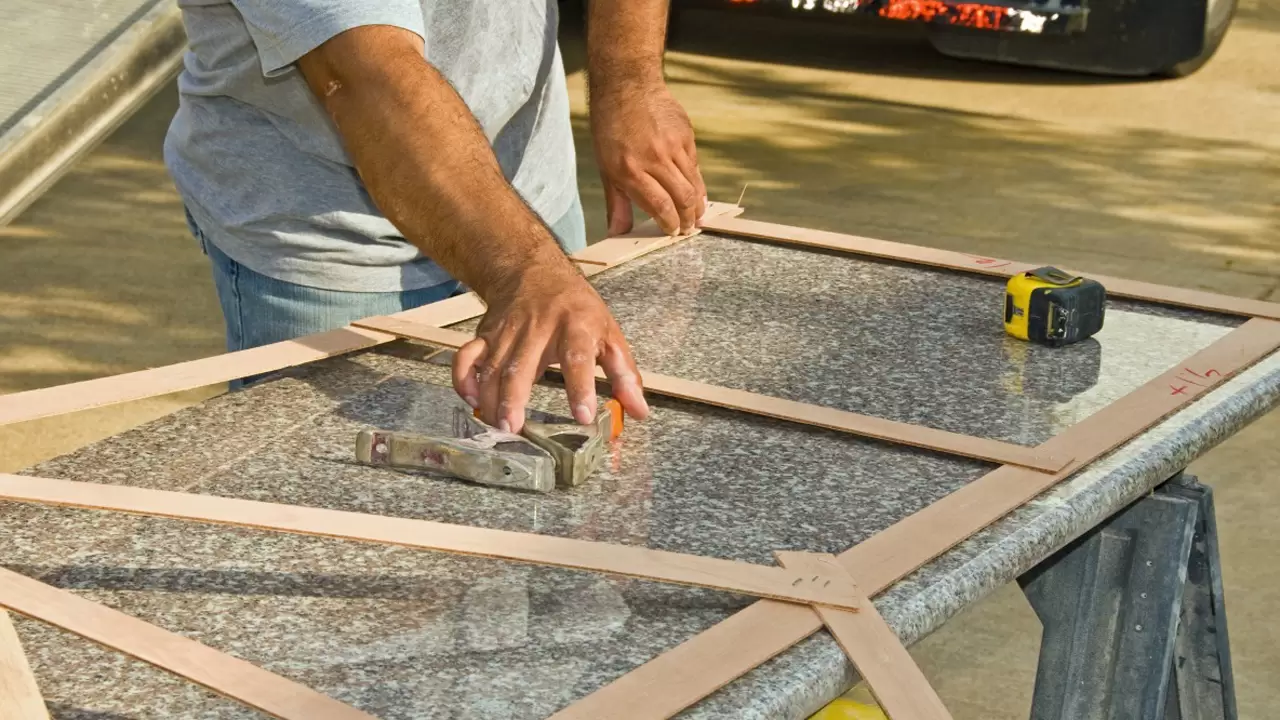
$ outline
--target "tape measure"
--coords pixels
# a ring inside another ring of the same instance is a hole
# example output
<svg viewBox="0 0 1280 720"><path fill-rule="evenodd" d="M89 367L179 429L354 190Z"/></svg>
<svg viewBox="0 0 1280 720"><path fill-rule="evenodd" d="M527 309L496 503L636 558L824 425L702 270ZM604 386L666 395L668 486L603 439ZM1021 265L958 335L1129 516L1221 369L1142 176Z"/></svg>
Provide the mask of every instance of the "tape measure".
<svg viewBox="0 0 1280 720"><path fill-rule="evenodd" d="M1004 325L1007 333L1017 338L1056 347L1080 341L1092 336L1103 327L1106 293L1102 285L1093 280L1071 275L1053 267L1044 267L1010 277L1006 287Z"/></svg>
<svg viewBox="0 0 1280 720"><path fill-rule="evenodd" d="M862 702L856 699L846 696L833 701L817 713L809 717L808 720L889 720L887 716L872 698Z"/></svg>

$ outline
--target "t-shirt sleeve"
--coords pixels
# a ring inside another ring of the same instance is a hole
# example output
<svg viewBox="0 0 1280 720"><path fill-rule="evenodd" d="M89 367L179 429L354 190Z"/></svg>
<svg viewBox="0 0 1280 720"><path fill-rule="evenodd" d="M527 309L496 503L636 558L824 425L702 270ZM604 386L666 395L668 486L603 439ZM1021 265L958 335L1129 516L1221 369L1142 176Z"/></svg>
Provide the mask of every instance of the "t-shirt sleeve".
<svg viewBox="0 0 1280 720"><path fill-rule="evenodd" d="M417 0L233 0L233 4L242 16L258 52L264 75L271 77L287 73L298 59L331 38L349 29L371 25L388 25L403 28L425 38L422 4Z"/></svg>

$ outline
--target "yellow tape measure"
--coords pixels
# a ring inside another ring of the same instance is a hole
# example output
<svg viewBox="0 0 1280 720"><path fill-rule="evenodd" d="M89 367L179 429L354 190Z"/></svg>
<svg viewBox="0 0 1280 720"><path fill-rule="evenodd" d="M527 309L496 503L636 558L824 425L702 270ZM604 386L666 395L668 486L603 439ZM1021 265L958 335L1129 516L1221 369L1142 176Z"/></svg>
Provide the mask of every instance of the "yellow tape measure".
<svg viewBox="0 0 1280 720"><path fill-rule="evenodd" d="M817 713L811 716L807 720L889 720L887 716L879 706L870 690L869 686L864 682L859 683L843 696L834 700Z"/></svg>
<svg viewBox="0 0 1280 720"><path fill-rule="evenodd" d="M1006 286L1004 324L1006 332L1013 337L1052 346L1060 346L1084 340L1098 332L1103 326L1106 299L1105 289L1097 281L1071 275L1053 267L1042 267L1010 278Z"/></svg>

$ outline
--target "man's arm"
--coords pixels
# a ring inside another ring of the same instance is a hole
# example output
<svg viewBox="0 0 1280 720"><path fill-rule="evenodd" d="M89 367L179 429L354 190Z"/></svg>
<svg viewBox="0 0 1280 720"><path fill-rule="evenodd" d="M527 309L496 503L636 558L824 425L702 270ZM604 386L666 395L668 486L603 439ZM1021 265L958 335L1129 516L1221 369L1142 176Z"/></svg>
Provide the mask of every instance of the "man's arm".
<svg viewBox="0 0 1280 720"><path fill-rule="evenodd" d="M342 32L298 60L298 67L332 119L359 174L376 205L410 242L481 296L489 307L475 341L458 350L454 365L454 388L490 423L518 432L533 384L550 363L560 362L574 416L581 423L591 422L596 408L594 369L598 362L610 377L615 395L630 415L642 418L647 412L636 367L622 333L597 293L560 249L547 227L508 184L484 133L465 104L442 75L424 59L422 39L410 31L388 26L364 26Z"/></svg>
<svg viewBox="0 0 1280 720"><path fill-rule="evenodd" d="M610 235L630 231L632 224L631 200L656 220L665 232L690 231L705 211L706 190L698 165L693 131L687 114L666 88L662 66L669 0L590 0L588 24L588 95L596 154L605 188Z"/></svg>

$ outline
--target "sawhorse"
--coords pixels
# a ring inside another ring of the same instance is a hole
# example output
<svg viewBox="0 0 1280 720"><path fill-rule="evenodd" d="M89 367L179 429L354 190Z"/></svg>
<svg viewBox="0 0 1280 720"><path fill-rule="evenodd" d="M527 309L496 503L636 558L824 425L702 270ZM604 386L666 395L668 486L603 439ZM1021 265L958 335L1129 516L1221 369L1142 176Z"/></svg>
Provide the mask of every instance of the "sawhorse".
<svg viewBox="0 0 1280 720"><path fill-rule="evenodd" d="M1032 720L1237 720L1212 492L1194 477L1181 473L1026 573L1019 582L1044 626L1031 715Z"/></svg>

